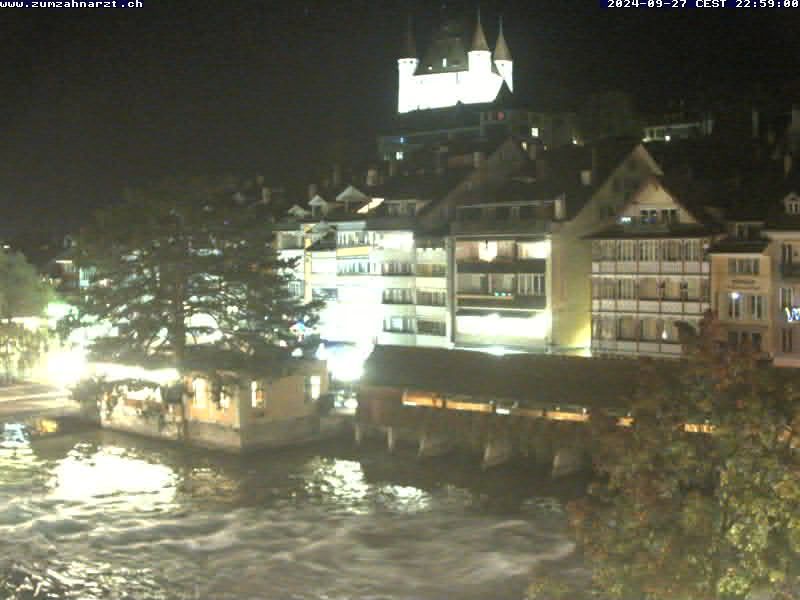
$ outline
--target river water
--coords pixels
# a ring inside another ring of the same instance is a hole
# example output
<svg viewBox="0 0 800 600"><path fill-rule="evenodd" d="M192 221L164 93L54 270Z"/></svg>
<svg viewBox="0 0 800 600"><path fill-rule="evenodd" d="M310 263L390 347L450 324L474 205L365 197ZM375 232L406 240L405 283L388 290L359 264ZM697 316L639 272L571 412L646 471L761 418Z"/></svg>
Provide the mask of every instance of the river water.
<svg viewBox="0 0 800 600"><path fill-rule="evenodd" d="M571 578L584 576L565 531L563 501L580 493L581 481L554 482L521 464L483 473L472 458L452 458L418 462L410 451L390 456L380 446L356 449L348 442L234 457L105 432L90 433L0 446L0 599L96 600L103 599L157 600L356 599L522 599L533 566L546 561L548 570Z"/></svg>

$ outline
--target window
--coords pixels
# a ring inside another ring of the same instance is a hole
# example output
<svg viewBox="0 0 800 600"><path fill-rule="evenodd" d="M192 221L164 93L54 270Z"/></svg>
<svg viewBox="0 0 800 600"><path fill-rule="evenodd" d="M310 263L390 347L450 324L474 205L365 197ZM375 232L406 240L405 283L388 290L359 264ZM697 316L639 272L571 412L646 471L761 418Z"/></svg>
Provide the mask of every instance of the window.
<svg viewBox="0 0 800 600"><path fill-rule="evenodd" d="M412 271L412 267L410 263L392 262L388 262L383 265L383 275L411 275Z"/></svg>
<svg viewBox="0 0 800 600"><path fill-rule="evenodd" d="M337 273L343 275L358 275L369 274L370 270L370 264L368 259L341 259L337 261Z"/></svg>
<svg viewBox="0 0 800 600"><path fill-rule="evenodd" d="M298 280L293 280L289 282L288 288L290 295L294 298L303 298L304 289L303 282Z"/></svg>
<svg viewBox="0 0 800 600"><path fill-rule="evenodd" d="M751 345L753 350L760 353L762 346L762 334L755 332L751 334Z"/></svg>
<svg viewBox="0 0 800 600"><path fill-rule="evenodd" d="M312 299L329 302L336 302L338 299L338 290L335 288L316 288L312 290Z"/></svg>
<svg viewBox="0 0 800 600"><path fill-rule="evenodd" d="M759 275L759 258L750 258L742 259L730 258L728 262L728 269L730 274L753 275Z"/></svg>
<svg viewBox="0 0 800 600"><path fill-rule="evenodd" d="M192 383L193 389L193 398L192 402L193 406L200 408L204 408L206 404L208 392L208 383L206 379L200 378L195 378Z"/></svg>
<svg viewBox="0 0 800 600"><path fill-rule="evenodd" d="M532 127L531 130L531 137L536 138L538 138L540 134L539 129L538 127Z"/></svg>
<svg viewBox="0 0 800 600"><path fill-rule="evenodd" d="M413 293L411 289L407 288L392 288L383 290L383 304L413 304Z"/></svg>
<svg viewBox="0 0 800 600"><path fill-rule="evenodd" d="M546 295L546 283L544 274L520 274L518 278L518 292L520 296L542 296Z"/></svg>
<svg viewBox="0 0 800 600"><path fill-rule="evenodd" d="M788 265L792 264L793 260L793 248L792 244L781 244L781 261L783 265Z"/></svg>
<svg viewBox="0 0 800 600"><path fill-rule="evenodd" d="M619 247L619 260L626 262L635 262L636 258L635 247L636 242L630 241L621 241Z"/></svg>
<svg viewBox="0 0 800 600"><path fill-rule="evenodd" d="M682 246L681 242L674 240L669 240L664 242L663 243L663 260L668 261L682 261L681 252Z"/></svg>
<svg viewBox="0 0 800 600"><path fill-rule="evenodd" d="M738 320L742 318L742 308L743 300L741 295L737 293L733 293L728 296L728 314L729 318L734 320Z"/></svg>
<svg viewBox="0 0 800 600"><path fill-rule="evenodd" d="M640 241L639 244L639 255L640 261L647 262L657 261L658 259L656 242L652 241Z"/></svg>
<svg viewBox="0 0 800 600"><path fill-rule="evenodd" d="M750 311L751 316L755 320L762 320L764 317L764 297L762 296L753 295L749 297Z"/></svg>
<svg viewBox="0 0 800 600"><path fill-rule="evenodd" d="M422 277L442 277L446 276L446 265L434 264L421 264L417 266L417 276Z"/></svg>
<svg viewBox="0 0 800 600"><path fill-rule="evenodd" d="M793 352L793 331L791 328L787 328L781 330L781 348L784 353L789 353Z"/></svg>
<svg viewBox="0 0 800 600"><path fill-rule="evenodd" d="M787 213L795 215L800 214L800 199L791 199L786 201L786 209Z"/></svg>
<svg viewBox="0 0 800 600"><path fill-rule="evenodd" d="M443 290L417 290L417 304L424 306L446 306L446 292Z"/></svg>
<svg viewBox="0 0 800 600"><path fill-rule="evenodd" d="M231 387L226 385L222 385L219 389L219 402L218 406L219 410L227 410L230 406L233 400L233 395L234 391Z"/></svg>
<svg viewBox="0 0 800 600"><path fill-rule="evenodd" d="M261 383L259 381L253 380L251 383L251 404L252 408L261 409L265 408L265 393Z"/></svg>
<svg viewBox="0 0 800 600"><path fill-rule="evenodd" d="M636 281L632 279L622 279L617 282L618 287L617 294L617 298L621 299L632 300L636 298Z"/></svg>
<svg viewBox="0 0 800 600"><path fill-rule="evenodd" d="M780 304L781 308L791 308L793 305L793 288L786 288L782 287L779 291Z"/></svg>
<svg viewBox="0 0 800 600"><path fill-rule="evenodd" d="M384 320L384 331L391 333L414 333L414 326L413 319L408 317L389 317Z"/></svg>
<svg viewBox="0 0 800 600"><path fill-rule="evenodd" d="M422 335L445 336L446 334L446 325L444 322L424 320L419 320L417 323L417 333Z"/></svg>
<svg viewBox="0 0 800 600"><path fill-rule="evenodd" d="M305 401L308 403L318 400L321 394L322 378L318 374L313 376L309 376L305 378Z"/></svg>
<svg viewBox="0 0 800 600"><path fill-rule="evenodd" d="M699 240L692 240L684 242L684 257L686 261L698 261L702 260L702 249L701 244Z"/></svg>

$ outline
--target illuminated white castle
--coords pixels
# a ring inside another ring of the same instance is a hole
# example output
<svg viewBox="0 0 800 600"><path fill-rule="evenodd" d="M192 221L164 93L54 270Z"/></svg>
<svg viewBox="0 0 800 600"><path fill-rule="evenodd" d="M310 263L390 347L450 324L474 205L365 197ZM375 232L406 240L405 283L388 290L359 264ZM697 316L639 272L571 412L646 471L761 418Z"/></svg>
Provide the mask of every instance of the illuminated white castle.
<svg viewBox="0 0 800 600"><path fill-rule="evenodd" d="M500 91L504 82L513 92L513 61L503 33L502 20L494 52L490 51L479 14L469 50L465 49L465 39L463 28L458 21L450 20L435 34L422 60L418 57L412 28L410 24L407 34L402 57L398 60L399 78L398 113L405 113L417 110L450 107L459 103L468 104L493 102Z"/></svg>

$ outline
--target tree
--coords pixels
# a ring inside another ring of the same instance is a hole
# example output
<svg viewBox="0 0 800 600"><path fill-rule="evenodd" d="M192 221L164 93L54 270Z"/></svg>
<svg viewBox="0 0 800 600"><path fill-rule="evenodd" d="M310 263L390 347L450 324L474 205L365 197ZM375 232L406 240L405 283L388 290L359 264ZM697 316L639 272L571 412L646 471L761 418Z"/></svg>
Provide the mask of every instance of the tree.
<svg viewBox="0 0 800 600"><path fill-rule="evenodd" d="M72 319L71 327L99 324L111 325L111 333L93 340L93 354L107 360L143 359L155 355L168 356L178 369L185 368L187 348L199 343L250 360L288 353L303 344L297 329L315 326L317 303L304 305L289 292L292 262L281 260L273 248L273 227L259 212L260 208L243 204L234 181L198 179L169 180L130 192L125 202L98 212L90 225L80 233L75 249L76 265L90 274L90 282L77 305L77 317Z"/></svg>
<svg viewBox="0 0 800 600"><path fill-rule="evenodd" d="M46 345L47 336L40 326L27 327L19 320L26 317L41 317L52 295L50 288L41 279L35 268L29 264L23 254L1 252L0 257L0 352L6 381L11 381L15 369L23 371L33 363Z"/></svg>
<svg viewBox="0 0 800 600"><path fill-rule="evenodd" d="M595 565L595 584L607 597L656 600L735 599L762 592L769 598L800 598L800 410L793 373L760 364L752 353L724 348L715 343L714 323L705 321L702 335L687 345L686 359L674 368L653 362L645 371L632 403L633 426L620 428L612 418L594 418L597 479L586 498L571 507L578 538ZM684 424L705 422L713 428L704 432L686 432Z"/></svg>

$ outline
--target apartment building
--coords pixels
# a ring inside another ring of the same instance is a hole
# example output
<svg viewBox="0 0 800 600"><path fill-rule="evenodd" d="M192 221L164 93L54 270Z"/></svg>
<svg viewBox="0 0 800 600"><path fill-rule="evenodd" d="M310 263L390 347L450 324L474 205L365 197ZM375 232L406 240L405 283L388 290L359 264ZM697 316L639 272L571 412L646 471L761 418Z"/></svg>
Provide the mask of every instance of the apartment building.
<svg viewBox="0 0 800 600"><path fill-rule="evenodd" d="M592 244L592 352L600 355L609 354L649 356L676 356L681 354L679 327L684 324L697 328L702 317L710 308L710 280L711 266L706 253L720 227L705 211L689 204L667 189L659 177L653 175L643 183L617 213L614 224L589 236Z"/></svg>
<svg viewBox="0 0 800 600"><path fill-rule="evenodd" d="M773 295L768 314L773 323L774 338L771 349L775 366L800 367L800 334L797 329L800 319L800 186L795 175L785 181L781 200L777 208L769 217L765 226L765 236L771 241L768 249L773 283L771 287Z"/></svg>

